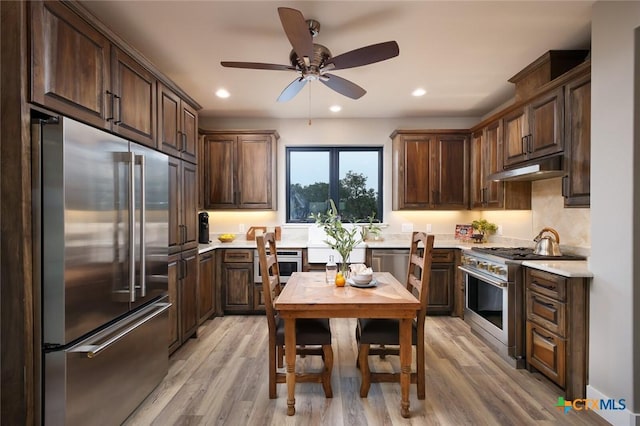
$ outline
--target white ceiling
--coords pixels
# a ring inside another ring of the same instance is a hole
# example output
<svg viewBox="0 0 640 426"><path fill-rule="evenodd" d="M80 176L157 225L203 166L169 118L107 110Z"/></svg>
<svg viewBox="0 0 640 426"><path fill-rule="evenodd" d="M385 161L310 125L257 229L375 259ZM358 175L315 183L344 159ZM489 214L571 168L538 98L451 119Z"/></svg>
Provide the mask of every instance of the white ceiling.
<svg viewBox="0 0 640 426"><path fill-rule="evenodd" d="M82 1L85 7L146 57L202 106L200 116L213 117L317 118L334 117L352 118L449 116L458 117L480 117L513 97L513 84L506 81L548 50L590 48L590 26L592 1L289 1L141 1ZM336 93L318 82L309 83L291 102L276 103L277 96L297 75L292 71L253 70L222 68L221 60L287 64L291 47L283 31L277 11L282 5L300 10L305 18L319 20L322 29L314 42L327 46L334 56L363 46L396 39L400 48L399 57L362 67L333 72L367 89L368 93L358 100L352 100ZM219 88L226 88L231 94L231 98L219 99L213 93ZM417 87L426 88L427 94L419 99L409 94ZM332 104L340 104L343 109L338 115L327 110Z"/></svg>

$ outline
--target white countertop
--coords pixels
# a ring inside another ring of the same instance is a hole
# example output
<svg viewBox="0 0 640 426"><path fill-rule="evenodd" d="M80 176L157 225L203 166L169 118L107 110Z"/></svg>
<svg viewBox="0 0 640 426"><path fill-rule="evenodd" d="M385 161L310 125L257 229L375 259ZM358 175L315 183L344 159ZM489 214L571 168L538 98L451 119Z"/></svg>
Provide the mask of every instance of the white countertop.
<svg viewBox="0 0 640 426"><path fill-rule="evenodd" d="M534 261L524 261L522 265L528 267L567 277L580 277L593 278L593 273L588 270L588 261L556 260L536 260ZM199 244L199 253L201 254L214 249L244 248L249 249L256 249L256 241L248 241L243 238L238 238L232 242L222 243L216 239L207 244ZM410 248L410 237L400 239L400 238L387 239L379 241L368 241L364 243L366 247L372 249ZM445 248L465 250L469 250L478 244L464 242L457 240L436 238L434 242L434 248ZM307 240L285 239L277 242L277 247L285 249L303 249L308 247L309 243ZM496 243L483 243L483 247L502 247L506 244Z"/></svg>
<svg viewBox="0 0 640 426"><path fill-rule="evenodd" d="M528 267L567 277L571 278L574 277L581 277L592 278L593 276L592 272L588 269L588 261L560 260L555 261L551 260L537 260L535 261L524 261L521 265Z"/></svg>

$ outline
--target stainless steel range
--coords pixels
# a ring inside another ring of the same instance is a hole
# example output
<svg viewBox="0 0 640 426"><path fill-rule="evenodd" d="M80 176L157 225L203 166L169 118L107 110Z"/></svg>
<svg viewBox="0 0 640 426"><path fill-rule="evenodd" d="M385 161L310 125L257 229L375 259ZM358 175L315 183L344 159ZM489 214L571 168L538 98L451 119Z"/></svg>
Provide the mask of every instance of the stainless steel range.
<svg viewBox="0 0 640 426"><path fill-rule="evenodd" d="M535 255L532 248L490 247L475 247L463 254L460 269L464 273L465 285L465 307L464 318L470 325L472 330L486 341L506 360L516 368L523 368L525 364L525 297L524 278L521 263L525 260L582 260L584 257L570 255L554 256Z"/></svg>

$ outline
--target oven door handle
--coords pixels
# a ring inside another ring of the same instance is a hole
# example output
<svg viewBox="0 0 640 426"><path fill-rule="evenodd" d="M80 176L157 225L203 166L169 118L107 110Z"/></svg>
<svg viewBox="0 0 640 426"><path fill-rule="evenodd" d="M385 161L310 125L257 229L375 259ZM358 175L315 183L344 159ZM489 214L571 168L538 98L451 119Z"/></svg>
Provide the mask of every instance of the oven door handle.
<svg viewBox="0 0 640 426"><path fill-rule="evenodd" d="M459 269L467 274L472 276L487 283L500 288L504 288L508 286L506 281L500 281L493 278L476 272L463 266L458 266Z"/></svg>

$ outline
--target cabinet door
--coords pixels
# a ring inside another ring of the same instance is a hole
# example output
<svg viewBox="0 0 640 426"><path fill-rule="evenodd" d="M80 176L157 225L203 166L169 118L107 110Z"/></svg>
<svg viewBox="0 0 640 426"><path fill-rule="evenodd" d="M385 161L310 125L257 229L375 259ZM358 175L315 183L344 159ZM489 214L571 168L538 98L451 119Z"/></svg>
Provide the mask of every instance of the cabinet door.
<svg viewBox="0 0 640 426"><path fill-rule="evenodd" d="M204 203L206 209L217 209L234 208L236 204L235 171L234 165L235 161L235 151L236 137L232 135L208 135L204 138L205 150L204 169L205 191Z"/></svg>
<svg viewBox="0 0 640 426"><path fill-rule="evenodd" d="M174 253L195 248L198 244L197 203L197 170L195 165L181 160L169 155L168 165L169 171L169 252Z"/></svg>
<svg viewBox="0 0 640 426"><path fill-rule="evenodd" d="M561 87L534 100L529 107L529 130L530 136L527 140L528 144L529 158L535 158L563 151L563 113L564 109L563 94L563 88Z"/></svg>
<svg viewBox="0 0 640 426"><path fill-rule="evenodd" d="M527 138L529 131L528 117L524 107L516 110L508 114L503 117L503 149L504 165L509 166L527 160Z"/></svg>
<svg viewBox="0 0 640 426"><path fill-rule="evenodd" d="M236 163L237 167L236 171L237 185L237 207L253 209L272 209L274 205L274 189L275 169L274 156L275 148L270 135L238 135Z"/></svg>
<svg viewBox="0 0 640 426"><path fill-rule="evenodd" d="M180 290L180 300L182 341L196 334L198 323L198 304L197 297L198 275L198 256L197 251L193 250L182 254L182 276Z"/></svg>
<svg viewBox="0 0 640 426"><path fill-rule="evenodd" d="M182 244L182 250L186 250L197 247L198 243L197 199L198 195L197 178L197 165L181 160L182 178L182 183L181 187L182 193L182 215L181 220L184 227L184 238Z"/></svg>
<svg viewBox="0 0 640 426"><path fill-rule="evenodd" d="M433 142L432 148L433 150L432 157L435 161L431 168L431 182L432 204L439 209L466 209L468 205L468 138L463 135L439 135Z"/></svg>
<svg viewBox="0 0 640 426"><path fill-rule="evenodd" d="M150 147L156 148L155 134L156 130L156 80L154 76L129 56L114 46L112 60L112 89L113 95L112 99L113 105L113 130L128 139L141 143Z"/></svg>
<svg viewBox="0 0 640 426"><path fill-rule="evenodd" d="M483 147L484 131L481 130L476 132L471 136L470 143L470 208L482 208L484 205L484 183L483 172Z"/></svg>
<svg viewBox="0 0 640 426"><path fill-rule="evenodd" d="M182 179L181 160L170 156L168 158L169 180L169 195L168 200L169 214L169 227L168 234L169 253L175 253L180 251L183 239L183 233L181 220L183 204L181 200L182 194Z"/></svg>
<svg viewBox="0 0 640 426"><path fill-rule="evenodd" d="M450 314L453 308L452 287L454 276L450 265L442 265L432 264L431 277L429 289L428 304L427 312L429 315L438 314Z"/></svg>
<svg viewBox="0 0 640 426"><path fill-rule="evenodd" d="M214 313L215 309L215 264L213 252L208 252L200 255L199 265L198 288L198 310L199 324L201 324L211 317Z"/></svg>
<svg viewBox="0 0 640 426"><path fill-rule="evenodd" d="M527 361L531 367L539 370L561 387L564 388L566 383L565 364L566 366L566 354L565 350L566 340L529 321L527 321L526 328L526 354Z"/></svg>
<svg viewBox="0 0 640 426"><path fill-rule="evenodd" d="M179 293L179 269L180 255L172 255L168 261L168 295L171 306L168 311L169 319L169 352L171 353L181 345L180 327L180 312L179 308L180 304Z"/></svg>
<svg viewBox="0 0 640 426"><path fill-rule="evenodd" d="M430 160L430 142L433 136L429 135L404 135L394 139L393 143L394 169L394 209L426 209L431 207L431 191L429 182L432 164Z"/></svg>
<svg viewBox="0 0 640 426"><path fill-rule="evenodd" d="M563 180L563 194L565 198L565 206L576 207L588 207L590 203L590 159L591 147L590 140L591 128L590 124L591 118L591 88L589 75L566 85L565 102L565 155L564 159L567 175Z"/></svg>
<svg viewBox="0 0 640 426"><path fill-rule="evenodd" d="M106 120L109 116L107 110L107 93L110 89L110 41L60 2L30 2L32 43L31 48L31 100L35 103L96 126L109 129L112 123Z"/></svg>
<svg viewBox="0 0 640 426"><path fill-rule="evenodd" d="M503 183L493 181L488 179L488 176L503 169L503 164L500 122L496 121L486 127L485 136L482 153L483 173L482 171L484 192L483 200L486 208L502 208L504 204Z"/></svg>
<svg viewBox="0 0 640 426"><path fill-rule="evenodd" d="M158 148L162 151L170 155L177 157L181 156L182 145L184 140L179 133L181 124L181 111L180 98L172 91L161 83L157 83L158 99Z"/></svg>
<svg viewBox="0 0 640 426"><path fill-rule="evenodd" d="M180 102L181 120L180 136L183 140L182 145L182 159L192 163L197 164L198 144L198 118L196 110L191 107L190 105L183 101Z"/></svg>
<svg viewBox="0 0 640 426"><path fill-rule="evenodd" d="M223 310L226 312L248 312L253 310L253 265L249 263L224 263L222 267L223 301Z"/></svg>
<svg viewBox="0 0 640 426"><path fill-rule="evenodd" d="M256 312L265 312L266 310L262 284L254 284L253 290L254 292L254 303L253 310Z"/></svg>

